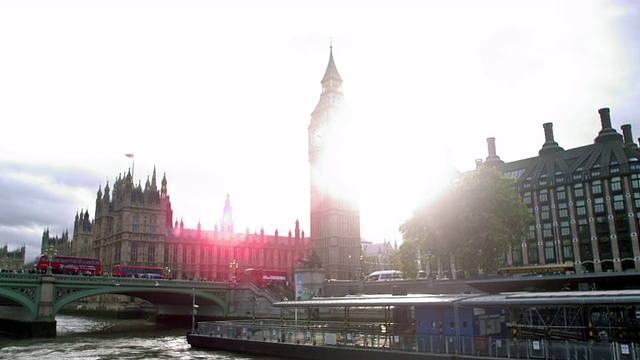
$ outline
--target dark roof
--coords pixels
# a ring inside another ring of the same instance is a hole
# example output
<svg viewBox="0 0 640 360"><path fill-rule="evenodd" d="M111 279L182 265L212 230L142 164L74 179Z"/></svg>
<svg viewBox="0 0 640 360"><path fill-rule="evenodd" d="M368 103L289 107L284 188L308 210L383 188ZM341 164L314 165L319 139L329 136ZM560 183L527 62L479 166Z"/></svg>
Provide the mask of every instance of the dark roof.
<svg viewBox="0 0 640 360"><path fill-rule="evenodd" d="M451 303L464 297L473 296L478 296L469 294L451 295L417 294L399 295L392 295L362 295L339 297L314 298L310 300L289 301L277 302L272 305L276 307L302 308L339 307L371 307L410 305L408 306L418 305Z"/></svg>
<svg viewBox="0 0 640 360"><path fill-rule="evenodd" d="M342 82L342 79L339 74L333 58L332 49L332 47L330 47L330 56L327 68L323 77L321 81L321 83L323 83L331 79L337 80L341 82Z"/></svg>
<svg viewBox="0 0 640 360"><path fill-rule="evenodd" d="M599 176L607 176L615 174L630 173L630 164L640 160L640 151L637 144L633 142L630 125L622 125L624 136L611 127L611 121L608 108L599 109L602 124L602 128L592 144L565 150L555 142L551 123L544 124L545 134L545 142L539 152L539 156L501 164L497 163L489 164L495 167L509 177L514 178L519 182L531 180L536 180L546 177L551 181L547 185L553 185L557 177L565 177L564 182L572 182L570 176L577 173L584 174L581 180L591 178L591 171L599 168ZM494 149L493 138L488 139L490 156Z"/></svg>
<svg viewBox="0 0 640 360"><path fill-rule="evenodd" d="M490 306L506 307L513 306L538 306L571 305L579 306L584 305L630 304L640 304L640 290L611 290L609 291L572 291L550 292L537 292L507 293L466 298L460 301L461 306L475 307Z"/></svg>
<svg viewBox="0 0 640 360"><path fill-rule="evenodd" d="M583 173L589 177L590 171L594 169L601 169L601 176L610 175L609 171L613 164L617 164L620 173L629 173L631 164L640 160L640 152L637 147L625 145L614 137L612 141L592 144L566 150L547 153L534 157L505 163L497 168L505 174L510 174L520 182L530 179L539 179L544 176L551 180L558 176L566 176L566 182L570 182L569 175L575 173Z"/></svg>

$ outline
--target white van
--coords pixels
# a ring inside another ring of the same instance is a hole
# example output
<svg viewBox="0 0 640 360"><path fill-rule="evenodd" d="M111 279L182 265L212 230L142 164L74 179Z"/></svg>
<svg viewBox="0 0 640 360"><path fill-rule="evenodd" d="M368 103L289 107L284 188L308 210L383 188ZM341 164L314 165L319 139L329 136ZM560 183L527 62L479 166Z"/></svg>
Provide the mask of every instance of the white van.
<svg viewBox="0 0 640 360"><path fill-rule="evenodd" d="M388 281L403 280L402 272L397 270L382 270L380 271L376 271L371 273L365 277L365 281Z"/></svg>

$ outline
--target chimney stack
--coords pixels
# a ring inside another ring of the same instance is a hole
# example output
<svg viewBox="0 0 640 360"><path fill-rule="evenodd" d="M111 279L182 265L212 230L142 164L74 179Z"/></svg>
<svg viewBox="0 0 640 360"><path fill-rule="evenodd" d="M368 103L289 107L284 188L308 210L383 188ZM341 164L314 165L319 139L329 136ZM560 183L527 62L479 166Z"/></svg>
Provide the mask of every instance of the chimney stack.
<svg viewBox="0 0 640 360"><path fill-rule="evenodd" d="M543 125L545 137L545 142L554 142L553 125L552 123L544 123Z"/></svg>
<svg viewBox="0 0 640 360"><path fill-rule="evenodd" d="M564 149L558 145L558 143L554 141L553 126L552 122L543 124L545 138L545 142L542 147L543 148L539 151L539 155L551 153L559 151L563 151Z"/></svg>
<svg viewBox="0 0 640 360"><path fill-rule="evenodd" d="M624 145L628 147L637 147L637 143L636 145L633 140L632 129L630 124L626 124L621 127L623 133Z"/></svg>
<svg viewBox="0 0 640 360"><path fill-rule="evenodd" d="M610 112L609 108L602 108L598 110L601 120L602 128L599 132L595 140L595 143L604 143L612 141L623 141L622 137L616 130L612 128L611 123Z"/></svg>
<svg viewBox="0 0 640 360"><path fill-rule="evenodd" d="M597 112L599 112L601 120L602 128L603 130L613 127L611 126L610 109L608 108L602 108Z"/></svg>
<svg viewBox="0 0 640 360"><path fill-rule="evenodd" d="M504 164L504 161L501 160L499 156L498 157L496 151L495 138L493 137L489 137L491 138L487 138L488 148L488 156L486 159L485 164L496 167L496 166Z"/></svg>
<svg viewBox="0 0 640 360"><path fill-rule="evenodd" d="M487 138L488 148L488 153L489 157L496 156L496 152L495 139L494 137L489 137L491 138Z"/></svg>

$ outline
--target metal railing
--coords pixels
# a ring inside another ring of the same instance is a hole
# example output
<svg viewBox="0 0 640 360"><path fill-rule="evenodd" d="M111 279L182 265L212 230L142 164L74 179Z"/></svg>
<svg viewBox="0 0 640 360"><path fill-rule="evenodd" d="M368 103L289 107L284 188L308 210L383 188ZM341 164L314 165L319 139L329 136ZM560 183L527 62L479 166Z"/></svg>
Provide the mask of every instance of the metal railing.
<svg viewBox="0 0 640 360"><path fill-rule="evenodd" d="M289 320L265 319L257 321L229 321L199 322L197 328L197 334L218 337L256 341L318 346L342 346L386 351L390 350L397 351L484 357L504 359L548 359L597 360L603 359L622 360L640 360L640 345L632 342L584 342L565 340L531 339L519 339L484 336L447 336L391 332L392 326L382 323L354 323L346 325L341 322L321 322L307 323L303 321L294 322Z"/></svg>

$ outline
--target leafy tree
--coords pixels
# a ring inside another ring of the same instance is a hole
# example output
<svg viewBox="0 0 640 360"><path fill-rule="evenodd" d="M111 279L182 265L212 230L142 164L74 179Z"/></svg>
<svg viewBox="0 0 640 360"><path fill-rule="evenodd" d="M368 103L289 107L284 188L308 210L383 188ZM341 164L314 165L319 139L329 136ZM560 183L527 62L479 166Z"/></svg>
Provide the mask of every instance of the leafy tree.
<svg viewBox="0 0 640 360"><path fill-rule="evenodd" d="M398 268L402 273L404 279L413 279L417 278L419 269L416 255L419 251L416 243L408 243L404 248L401 244L399 252L394 254L393 258L394 262L400 264Z"/></svg>
<svg viewBox="0 0 640 360"><path fill-rule="evenodd" d="M532 217L514 187L514 179L505 178L500 172L489 166L482 166L478 169L467 173L438 198L414 211L413 216L400 226L403 237L401 252L412 254L416 259L417 253L438 256L442 259L450 258L456 262L456 266L472 273L480 269L487 273L494 273L511 246L520 246L520 241L526 236Z"/></svg>
<svg viewBox="0 0 640 360"><path fill-rule="evenodd" d="M301 267L309 269L321 269L323 265L320 257L317 253L315 249L312 249L309 254L306 258L301 259L297 260Z"/></svg>

